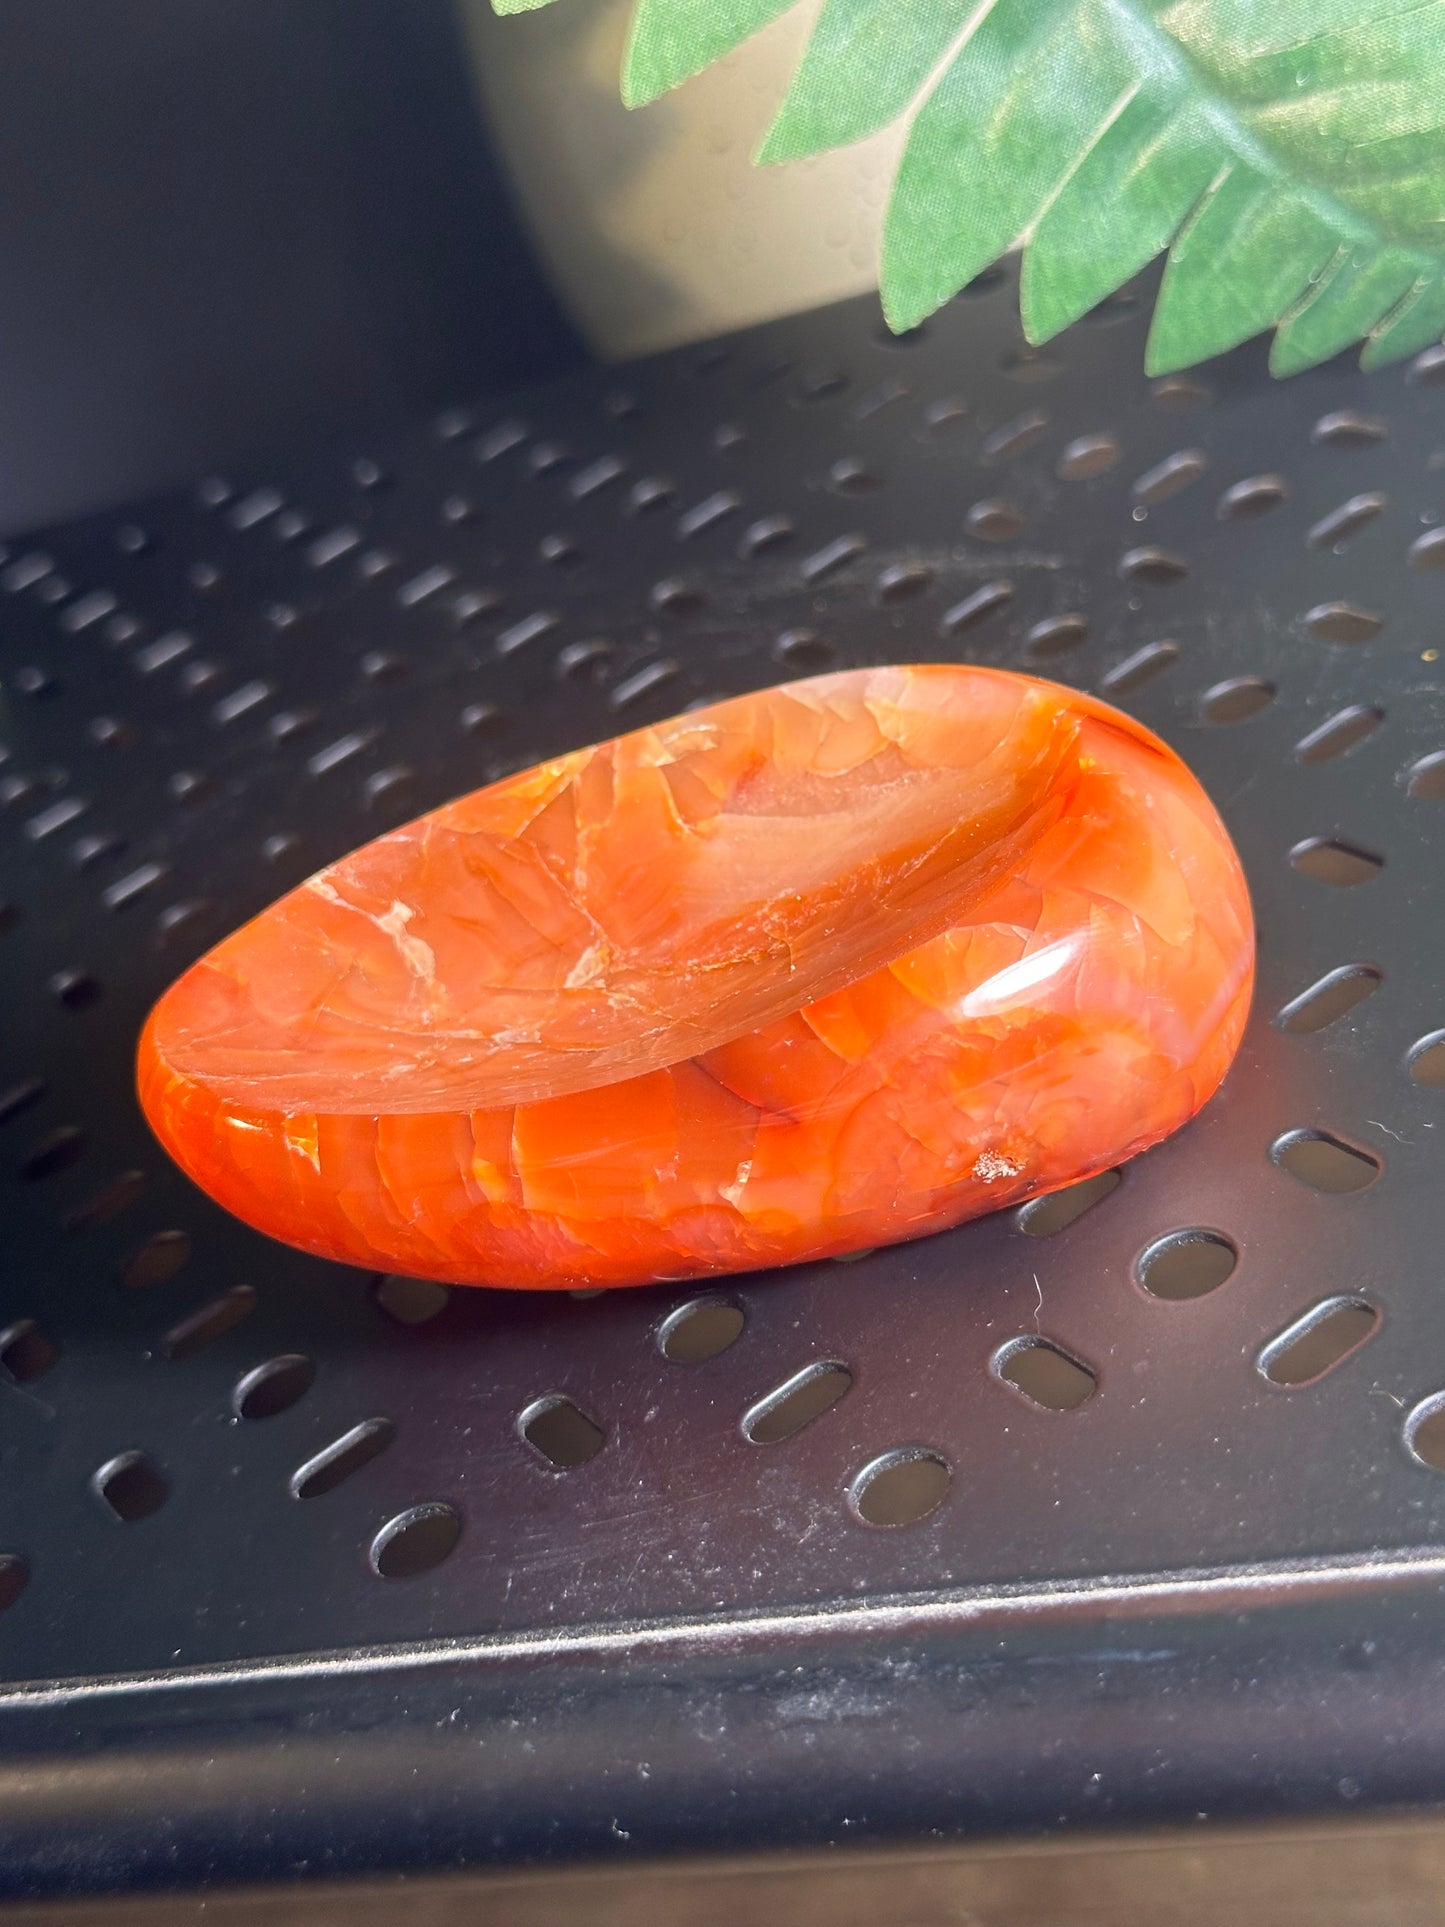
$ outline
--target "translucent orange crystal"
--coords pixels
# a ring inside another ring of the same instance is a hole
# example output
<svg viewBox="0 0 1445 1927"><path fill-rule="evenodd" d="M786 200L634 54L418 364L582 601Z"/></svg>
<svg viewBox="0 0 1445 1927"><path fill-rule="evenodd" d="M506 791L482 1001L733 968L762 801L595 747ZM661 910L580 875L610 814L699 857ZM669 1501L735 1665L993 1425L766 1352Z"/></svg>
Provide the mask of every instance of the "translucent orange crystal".
<svg viewBox="0 0 1445 1927"><path fill-rule="evenodd" d="M1157 1141L1192 1116L1218 1086L1239 1043L1251 988L1254 940L1244 877L1219 818L1182 762L1150 733L1105 705L1041 681L980 668L913 666L828 675L699 710L513 775L381 837L305 882L186 971L154 1008L139 1046L139 1093L153 1128L180 1165L227 1209L277 1238L351 1264L504 1287L619 1285L794 1262L915 1236L1086 1177Z"/></svg>

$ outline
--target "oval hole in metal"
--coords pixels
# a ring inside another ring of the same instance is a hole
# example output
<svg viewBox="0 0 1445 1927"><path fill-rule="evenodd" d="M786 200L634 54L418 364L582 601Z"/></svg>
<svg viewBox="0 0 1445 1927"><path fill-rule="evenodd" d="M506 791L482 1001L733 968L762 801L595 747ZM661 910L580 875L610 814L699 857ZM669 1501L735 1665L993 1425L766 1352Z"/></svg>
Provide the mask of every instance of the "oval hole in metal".
<svg viewBox="0 0 1445 1927"><path fill-rule="evenodd" d="M267 1361L244 1374L234 1388L232 1403L236 1416L249 1421L256 1421L276 1416L288 1409L303 1397L315 1380L316 1370L314 1362L302 1353L280 1355Z"/></svg>
<svg viewBox="0 0 1445 1927"><path fill-rule="evenodd" d="M58 1360L60 1351L32 1319L26 1318L15 1322L0 1334L0 1366L16 1384L27 1383L48 1371Z"/></svg>
<svg viewBox="0 0 1445 1927"><path fill-rule="evenodd" d="M1323 763L1348 752L1375 732L1384 720L1384 711L1375 705L1354 704L1342 709L1299 740L1295 749L1296 759L1307 764Z"/></svg>
<svg viewBox="0 0 1445 1927"><path fill-rule="evenodd" d="M243 1321L256 1309L257 1297L254 1287L239 1284L173 1325L161 1339L161 1350L168 1359L179 1360L188 1358L221 1337Z"/></svg>
<svg viewBox="0 0 1445 1927"><path fill-rule="evenodd" d="M1123 1180L1119 1170L1108 1170L1088 1179L1026 1203L1017 1210L1015 1222L1020 1230L1032 1237L1052 1236L1063 1230L1113 1192Z"/></svg>
<svg viewBox="0 0 1445 1927"><path fill-rule="evenodd" d="M1407 1449L1418 1462L1436 1471L1445 1471L1445 1391L1427 1397L1416 1404L1406 1417L1402 1434Z"/></svg>
<svg viewBox="0 0 1445 1927"><path fill-rule="evenodd" d="M940 633L952 637L981 626L1013 601L1015 594L1014 584L1001 579L986 584L945 611L939 623Z"/></svg>
<svg viewBox="0 0 1445 1927"><path fill-rule="evenodd" d="M1243 479L1225 490L1218 502L1216 512L1218 519L1225 521L1257 518L1278 508L1288 497L1288 486L1279 475L1265 474Z"/></svg>
<svg viewBox="0 0 1445 1927"><path fill-rule="evenodd" d="M1207 455L1197 448L1185 448L1172 453L1137 477L1131 487L1135 502L1148 506L1159 505L1191 484L1206 472L1208 465Z"/></svg>
<svg viewBox="0 0 1445 1927"><path fill-rule="evenodd" d="M109 1222L133 1205L146 1190L146 1174L137 1168L122 1172L104 1184L72 1211L67 1213L63 1221L64 1227L69 1232L83 1231Z"/></svg>
<svg viewBox="0 0 1445 1927"><path fill-rule="evenodd" d="M1040 438L1048 429L1049 417L1041 411L1033 411L1003 424L985 436L980 445L981 456L986 461L1007 459L1023 452Z"/></svg>
<svg viewBox="0 0 1445 1927"><path fill-rule="evenodd" d="M1066 445L1058 457L1055 472L1059 479L1072 482L1089 480L1114 468L1122 458L1122 450L1117 439L1106 431L1078 437Z"/></svg>
<svg viewBox="0 0 1445 1927"><path fill-rule="evenodd" d="M372 1288L372 1300L395 1321L405 1326L414 1326L427 1322L445 1310L452 1295L448 1286L437 1281L396 1274L387 1274L378 1278Z"/></svg>
<svg viewBox="0 0 1445 1927"><path fill-rule="evenodd" d="M27 1564L20 1556L6 1553L0 1555L0 1612L4 1611L16 1601L24 1590L29 1576Z"/></svg>
<svg viewBox="0 0 1445 1927"><path fill-rule="evenodd" d="M1287 1390L1314 1384L1345 1361L1373 1335L1380 1322L1380 1311L1366 1299L1344 1296L1327 1299L1310 1309L1260 1351L1257 1368L1270 1382Z"/></svg>
<svg viewBox="0 0 1445 1927"><path fill-rule="evenodd" d="M1371 996L1383 980L1383 972L1374 965L1359 964L1336 967L1283 1006L1276 1015L1275 1023L1278 1028L1292 1034L1307 1034L1315 1032L1334 1022Z"/></svg>
<svg viewBox="0 0 1445 1927"><path fill-rule="evenodd" d="M1088 621L1078 613L1069 613L1042 620L1031 627L1026 637L1026 654L1031 662L1055 658L1076 649L1089 639L1090 629Z"/></svg>
<svg viewBox="0 0 1445 1927"><path fill-rule="evenodd" d="M849 1499L853 1510L864 1522L875 1527L894 1528L917 1523L937 1509L947 1495L953 1479L944 1456L928 1447L908 1446L884 1453L863 1467L849 1484Z"/></svg>
<svg viewBox="0 0 1445 1927"><path fill-rule="evenodd" d="M292 1494L299 1499L312 1499L330 1492L387 1449L396 1436L396 1427L390 1419L379 1417L362 1421L305 1462L293 1473L290 1483Z"/></svg>
<svg viewBox="0 0 1445 1927"><path fill-rule="evenodd" d="M1349 410L1341 410L1322 415L1311 430L1311 440L1316 443L1346 448L1361 448L1383 440L1388 433L1388 424L1383 418Z"/></svg>
<svg viewBox="0 0 1445 1927"><path fill-rule="evenodd" d="M1211 687L1200 700L1203 719L1212 724L1229 724L1244 721L1261 712L1273 702L1276 692L1274 684L1262 678L1248 676L1228 679Z"/></svg>
<svg viewBox="0 0 1445 1927"><path fill-rule="evenodd" d="M926 592L933 584L935 577L933 569L926 564L916 563L900 563L887 568L880 573L876 585L876 595L880 603L891 606L909 601Z"/></svg>
<svg viewBox="0 0 1445 1927"><path fill-rule="evenodd" d="M1407 794L1413 798L1432 800L1445 799L1445 751L1434 751L1420 758L1406 772Z"/></svg>
<svg viewBox="0 0 1445 1927"><path fill-rule="evenodd" d="M1290 861L1293 868L1302 874L1341 888L1355 887L1376 877L1384 866L1385 858L1339 838L1331 837L1313 837L1299 843L1290 851Z"/></svg>
<svg viewBox="0 0 1445 1927"><path fill-rule="evenodd" d="M1206 386L1187 377L1169 376L1155 382L1151 388L1151 396L1157 405L1176 411L1192 411L1210 404L1214 399L1212 391Z"/></svg>
<svg viewBox="0 0 1445 1927"><path fill-rule="evenodd" d="M1383 618L1377 613L1344 601L1337 601L1316 605L1303 616L1304 624L1311 634L1321 640L1339 643L1356 644L1368 641L1378 634L1383 626Z"/></svg>
<svg viewBox="0 0 1445 1927"><path fill-rule="evenodd" d="M1312 549L1341 548L1379 516L1388 504L1384 493L1370 492L1351 497L1311 526L1306 536L1306 545Z"/></svg>
<svg viewBox="0 0 1445 1927"><path fill-rule="evenodd" d="M833 661L835 653L833 646L814 631L802 627L781 632L774 641L773 655L790 668L809 670L826 666Z"/></svg>
<svg viewBox="0 0 1445 1927"><path fill-rule="evenodd" d="M992 1362L993 1373L1031 1403L1049 1411L1063 1412L1076 1410L1090 1400L1097 1390L1097 1379L1091 1369L1051 1340L1040 1336L1020 1336L996 1350Z"/></svg>
<svg viewBox="0 0 1445 1927"><path fill-rule="evenodd" d="M850 1390L853 1380L848 1367L835 1360L819 1360L802 1369L746 1409L742 1419L743 1434L752 1444L778 1444L792 1437L835 1404Z"/></svg>
<svg viewBox="0 0 1445 1927"><path fill-rule="evenodd" d="M1407 1067L1412 1081L1425 1088L1434 1089L1445 1088L1445 1030L1437 1030L1422 1037L1413 1045L1407 1056Z"/></svg>
<svg viewBox="0 0 1445 1927"><path fill-rule="evenodd" d="M1285 1133L1275 1140L1270 1153L1275 1163L1312 1189L1330 1195L1345 1195L1367 1189L1380 1175L1384 1165L1378 1155L1362 1147L1348 1143L1330 1132L1319 1128L1306 1128Z"/></svg>
<svg viewBox="0 0 1445 1927"><path fill-rule="evenodd" d="M1027 513L1014 504L995 498L988 498L976 502L969 508L965 520L969 532L983 540L1001 542L1011 540L1024 532L1030 522Z"/></svg>
<svg viewBox="0 0 1445 1927"><path fill-rule="evenodd" d="M414 1577L431 1570L443 1562L455 1547L461 1531L461 1519L455 1508L445 1502L435 1501L413 1507L390 1520L374 1537L370 1551L371 1562L378 1575L389 1579Z"/></svg>
<svg viewBox="0 0 1445 1927"><path fill-rule="evenodd" d="M1238 1251L1232 1240L1223 1233L1197 1226L1171 1232L1149 1244L1135 1263L1136 1281L1153 1297L1176 1302L1198 1298L1213 1292L1230 1278L1238 1265Z"/></svg>
<svg viewBox="0 0 1445 1927"><path fill-rule="evenodd" d="M832 488L843 494L856 495L866 494L882 486L882 478L855 458L842 458L834 462L829 472L829 480Z"/></svg>
<svg viewBox="0 0 1445 1927"><path fill-rule="evenodd" d="M664 1320L658 1331L658 1345L664 1356L674 1363L688 1364L701 1363L718 1355L732 1345L742 1333L746 1321L742 1309L730 1300L705 1297L679 1307Z"/></svg>
<svg viewBox="0 0 1445 1927"><path fill-rule="evenodd" d="M166 1480L156 1466L139 1451L128 1451L104 1463L92 1477L92 1487L118 1522L136 1522L155 1513L165 1501L168 1491Z"/></svg>
<svg viewBox="0 0 1445 1927"><path fill-rule="evenodd" d="M1166 586L1184 580L1190 572L1190 565L1186 559L1155 545L1143 545L1127 550L1118 563L1118 574L1123 580L1157 586Z"/></svg>
<svg viewBox="0 0 1445 1927"><path fill-rule="evenodd" d="M122 1283L128 1290L146 1289L166 1282L177 1274L189 1260L192 1247L189 1234L182 1230L168 1229L151 1234L133 1255L122 1270Z"/></svg>
<svg viewBox="0 0 1445 1927"><path fill-rule="evenodd" d="M1101 679L1100 687L1111 696L1128 694L1143 686L1179 659L1180 645L1174 640L1163 640L1142 646L1108 670Z"/></svg>
<svg viewBox="0 0 1445 1927"><path fill-rule="evenodd" d="M606 1441L603 1429L564 1394L551 1394L535 1401L520 1414L517 1423L519 1434L549 1466L558 1471L572 1470L595 1457Z"/></svg>
<svg viewBox="0 0 1445 1927"><path fill-rule="evenodd" d="M19 1166L19 1176L28 1181L41 1181L60 1174L79 1160L86 1148L86 1137L76 1126L59 1126L36 1143Z"/></svg>

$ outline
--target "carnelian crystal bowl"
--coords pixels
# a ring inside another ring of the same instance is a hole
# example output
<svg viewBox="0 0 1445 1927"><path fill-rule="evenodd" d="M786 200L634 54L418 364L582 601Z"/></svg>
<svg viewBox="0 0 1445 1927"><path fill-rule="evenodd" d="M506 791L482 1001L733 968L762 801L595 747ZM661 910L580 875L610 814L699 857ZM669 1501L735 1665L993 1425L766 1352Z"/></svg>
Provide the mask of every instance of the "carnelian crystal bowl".
<svg viewBox="0 0 1445 1927"><path fill-rule="evenodd" d="M841 672L728 701L545 763L450 803L333 863L226 939L173 983L147 1019L138 1054L139 1095L153 1130L183 1170L229 1211L278 1239L345 1263L461 1283L540 1288L636 1284L817 1259L921 1234L1083 1179L1155 1143L1189 1119L1218 1087L1240 1042L1253 981L1254 939L1244 875L1220 819L1183 762L1147 730L1100 702L1036 679L974 667L908 666Z"/></svg>

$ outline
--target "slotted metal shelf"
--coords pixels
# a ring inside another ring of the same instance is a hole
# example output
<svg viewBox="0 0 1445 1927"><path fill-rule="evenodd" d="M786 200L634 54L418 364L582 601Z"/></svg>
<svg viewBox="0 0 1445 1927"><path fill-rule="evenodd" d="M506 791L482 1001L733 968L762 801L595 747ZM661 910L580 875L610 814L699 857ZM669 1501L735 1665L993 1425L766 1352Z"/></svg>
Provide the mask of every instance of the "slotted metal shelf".
<svg viewBox="0 0 1445 1927"><path fill-rule="evenodd" d="M276 465L12 544L0 567L5 1015L0 1326L0 1768L6 1892L812 1841L953 1836L1053 1824L1355 1808L1445 1794L1445 1419L1445 1297L1438 1277L1445 1064L1440 856L1445 810L1445 352L1368 380L1345 363L1273 385L1255 345L1194 374L1149 383L1141 371L1150 290L1129 291L1040 353L1021 344L1009 274L996 270L913 336L889 340L869 299ZM1257 1011L1224 1092L1187 1131L1078 1198L833 1265L602 1296L538 1298L379 1281L266 1243L199 1197L149 1141L130 1090L132 1046L150 1000L217 936L359 840L512 768L696 703L817 668L898 659L1027 666L1113 697L1177 746L1220 804L1251 875L1262 941Z"/></svg>

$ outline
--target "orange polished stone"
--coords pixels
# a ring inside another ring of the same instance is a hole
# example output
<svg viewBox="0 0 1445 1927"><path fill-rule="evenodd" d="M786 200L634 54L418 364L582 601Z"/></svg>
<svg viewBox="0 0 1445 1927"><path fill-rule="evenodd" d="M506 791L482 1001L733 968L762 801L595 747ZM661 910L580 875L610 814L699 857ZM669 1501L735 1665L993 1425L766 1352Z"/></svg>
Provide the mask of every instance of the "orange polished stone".
<svg viewBox="0 0 1445 1927"><path fill-rule="evenodd" d="M514 1288L633 1284L812 1259L918 1235L1085 1178L1162 1139L1208 1100L1239 1046L1252 984L1253 932L1244 876L1218 816L1182 762L1147 730L1099 702L1038 680L976 667L920 666L832 674L726 702L546 763L449 804L332 864L227 939L171 986L148 1019L139 1050L139 1092L152 1127L177 1162L220 1203L274 1237L355 1265Z"/></svg>

